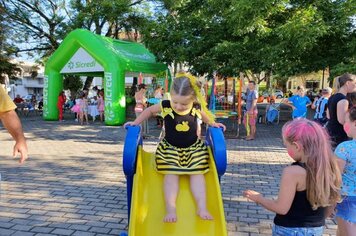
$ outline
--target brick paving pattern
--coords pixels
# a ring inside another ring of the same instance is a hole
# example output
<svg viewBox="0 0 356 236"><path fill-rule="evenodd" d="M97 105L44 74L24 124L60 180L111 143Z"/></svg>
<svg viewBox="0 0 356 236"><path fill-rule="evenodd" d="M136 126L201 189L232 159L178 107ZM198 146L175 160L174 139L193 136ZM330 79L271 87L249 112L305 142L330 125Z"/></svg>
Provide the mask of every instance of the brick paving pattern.
<svg viewBox="0 0 356 236"><path fill-rule="evenodd" d="M121 127L106 127L97 122L90 125L80 126L71 119L64 122L46 122L35 116L22 117L25 133L28 139L30 158L24 165L20 165L10 157L12 150L13 142L8 133L0 126L0 171L2 179L0 188L0 236L10 235L29 236L63 235L80 236L86 236L117 235L127 228L126 182L122 169L122 153L124 142L125 130ZM259 191L269 197L276 197L282 168L291 162L283 146L280 135L281 125L270 126L258 125L258 138L253 141L245 141L241 139L227 139L228 157L228 169L221 183L228 231L228 235L252 236L257 235L271 235L271 227L274 214L247 200L242 195L242 191L249 188ZM336 226L334 221L328 220L324 235L335 235ZM150 138L143 143L146 150L154 151L158 139ZM151 121L151 134L158 138L158 130L154 126L155 119Z"/></svg>

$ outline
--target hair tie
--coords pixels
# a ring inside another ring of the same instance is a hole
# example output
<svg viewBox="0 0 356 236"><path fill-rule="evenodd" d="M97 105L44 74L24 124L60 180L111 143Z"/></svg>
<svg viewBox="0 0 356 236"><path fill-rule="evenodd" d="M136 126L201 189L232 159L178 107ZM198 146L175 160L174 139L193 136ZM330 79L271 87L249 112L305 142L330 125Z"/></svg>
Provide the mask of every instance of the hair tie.
<svg viewBox="0 0 356 236"><path fill-rule="evenodd" d="M201 106L201 108L208 117L209 121L209 125L210 124L215 122L215 118L213 114L208 110L207 105L207 104L204 97L202 95L196 83L196 78L192 75L189 73L179 72L176 74L176 78L179 78L184 77L188 78L191 85L196 95L197 99Z"/></svg>

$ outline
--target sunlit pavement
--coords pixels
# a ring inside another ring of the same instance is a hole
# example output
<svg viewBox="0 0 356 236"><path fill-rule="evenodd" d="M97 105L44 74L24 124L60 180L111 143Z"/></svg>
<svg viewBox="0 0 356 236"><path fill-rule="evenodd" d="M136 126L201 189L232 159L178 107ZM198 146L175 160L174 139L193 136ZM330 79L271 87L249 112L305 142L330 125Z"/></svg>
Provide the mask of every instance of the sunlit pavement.
<svg viewBox="0 0 356 236"><path fill-rule="evenodd" d="M0 127L0 171L1 175L0 216L0 235L17 235L21 236L34 235L38 236L53 235L117 235L122 231L127 229L126 181L122 169L122 154L125 131L122 127L107 127L97 122L93 124L81 126L67 115L67 120L63 122L44 122L37 116L22 117L23 126L28 140L30 158L25 164L20 165L11 157L13 142L8 133ZM253 203L246 200L242 195L243 190L249 188L260 192L269 197L276 197L282 168L292 161L283 147L280 135L281 125L269 125L259 124L258 129L258 137L252 141L245 141L239 138L226 139L228 151L228 171L222 179L221 186L229 235L270 235L274 214ZM156 137L144 141L144 149L154 152L157 142ZM335 235L336 226L333 221L328 220L324 235ZM151 120L150 125L152 135L158 137L159 131L155 126L155 120Z"/></svg>

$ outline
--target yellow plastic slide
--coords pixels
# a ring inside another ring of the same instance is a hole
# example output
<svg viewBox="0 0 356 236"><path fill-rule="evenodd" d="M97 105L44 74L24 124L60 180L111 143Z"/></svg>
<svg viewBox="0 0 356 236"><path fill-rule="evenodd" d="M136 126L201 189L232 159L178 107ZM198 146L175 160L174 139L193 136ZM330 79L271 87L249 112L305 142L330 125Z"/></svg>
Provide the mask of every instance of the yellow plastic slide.
<svg viewBox="0 0 356 236"><path fill-rule="evenodd" d="M189 176L181 176L180 181L180 189L177 201L177 217L178 219L176 223L164 223L163 219L165 215L165 207L163 189L163 175L157 173L155 169L155 162L154 153L149 153L142 150L142 146L139 146L136 173L134 179L130 219L129 236L158 236L162 235L177 236L207 236L211 235L222 236L227 236L226 225L220 187L212 154L209 148L209 153L210 171L205 175L207 190L207 205L209 211L213 216L215 220L202 220L196 214L196 208L193 196L190 191Z"/></svg>

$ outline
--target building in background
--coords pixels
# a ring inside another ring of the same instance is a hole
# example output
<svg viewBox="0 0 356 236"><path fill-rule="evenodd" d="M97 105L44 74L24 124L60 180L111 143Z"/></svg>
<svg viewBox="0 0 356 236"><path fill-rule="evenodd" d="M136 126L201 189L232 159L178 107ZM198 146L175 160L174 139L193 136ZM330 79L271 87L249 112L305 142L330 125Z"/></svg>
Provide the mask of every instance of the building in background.
<svg viewBox="0 0 356 236"><path fill-rule="evenodd" d="M9 78L9 84L7 85L9 94L13 99L18 94L22 97L31 95L35 95L38 99L42 96L43 92L44 78L44 67L36 63L23 61L12 60L11 63L16 64L20 71L15 78Z"/></svg>
<svg viewBox="0 0 356 236"><path fill-rule="evenodd" d="M297 86L304 86L306 90L312 92L316 93L320 90L329 86L328 77L329 79L329 71L326 69L324 72L322 71L311 73L295 76L290 77L287 81L286 86L286 90L288 91L292 91L294 94L297 90Z"/></svg>

